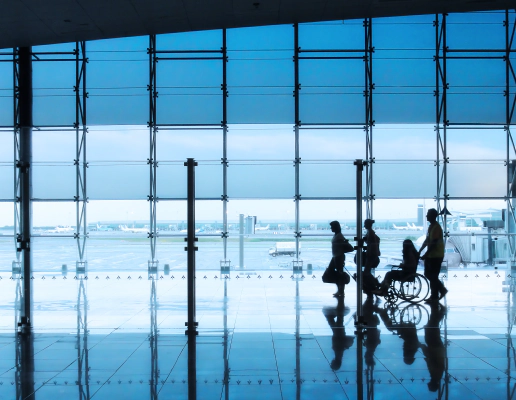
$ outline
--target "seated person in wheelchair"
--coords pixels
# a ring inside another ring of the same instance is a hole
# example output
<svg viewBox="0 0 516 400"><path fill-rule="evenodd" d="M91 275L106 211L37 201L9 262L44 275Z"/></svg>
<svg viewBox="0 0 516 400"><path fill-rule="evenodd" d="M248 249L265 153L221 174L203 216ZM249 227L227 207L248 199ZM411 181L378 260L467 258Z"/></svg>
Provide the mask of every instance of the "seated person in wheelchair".
<svg viewBox="0 0 516 400"><path fill-rule="evenodd" d="M392 270L386 273L384 279L381 283L379 289L372 292L375 294L385 296L392 281L404 281L412 275L416 274L419 258L419 254L411 240L407 239L403 241L403 248L402 252L403 256L403 262L398 266L393 266Z"/></svg>

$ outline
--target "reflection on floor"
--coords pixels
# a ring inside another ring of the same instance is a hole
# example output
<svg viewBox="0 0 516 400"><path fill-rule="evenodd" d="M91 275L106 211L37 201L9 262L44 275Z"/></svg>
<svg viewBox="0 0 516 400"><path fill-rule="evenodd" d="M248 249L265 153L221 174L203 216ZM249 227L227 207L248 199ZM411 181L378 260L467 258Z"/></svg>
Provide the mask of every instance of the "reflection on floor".
<svg viewBox="0 0 516 400"><path fill-rule="evenodd" d="M187 311L185 271L150 279L119 272L115 275L100 274L81 279L73 276L35 274L34 279L34 333L25 338L15 334L16 306L20 293L20 280L0 273L0 399L7 399L249 399L381 399L385 398L450 399L511 399L516 387L515 349L511 340L516 311L509 273L483 269L450 271L444 280L450 294L440 304L432 306L406 303L387 308L382 300L364 299L363 310L367 327L363 335L355 335L356 289L348 284L345 300L339 302L331 296L335 288L320 281L320 273L293 277L284 272L255 272L240 275L233 271L227 280L213 272L199 272L197 276L197 317L200 335L189 343L184 333Z"/></svg>

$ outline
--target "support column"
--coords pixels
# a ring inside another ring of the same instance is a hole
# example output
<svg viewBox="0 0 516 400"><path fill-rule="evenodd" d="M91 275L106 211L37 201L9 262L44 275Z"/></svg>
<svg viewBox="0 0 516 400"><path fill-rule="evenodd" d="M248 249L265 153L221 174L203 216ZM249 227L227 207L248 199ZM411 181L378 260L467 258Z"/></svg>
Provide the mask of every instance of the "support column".
<svg viewBox="0 0 516 400"><path fill-rule="evenodd" d="M32 325L32 307L33 303L32 292L32 256L30 246L32 219L32 175L31 171L32 155L33 98L32 85L32 47L23 47L19 49L18 102L19 111L18 118L15 122L19 127L19 157L16 161L16 167L19 171L19 192L14 195L19 196L20 208L20 232L17 237L18 246L16 251L21 252L22 273L21 278L23 279L22 286L21 314L18 323L18 328L21 333L29 333Z"/></svg>
<svg viewBox="0 0 516 400"><path fill-rule="evenodd" d="M157 93L156 72L157 63L156 52L156 35L150 35L148 52L149 58L149 82L148 86L149 96L149 119L148 123L149 131L149 157L147 160L149 167L149 193L148 197L150 213L150 227L148 235L150 242L150 258L148 261L148 272L153 273L157 272L159 262L156 258L157 224L156 208L157 204L157 159L156 136L158 130L156 120L156 111L158 92Z"/></svg>
<svg viewBox="0 0 516 400"><path fill-rule="evenodd" d="M187 326L186 335L193 336L197 335L196 309L195 284L196 262L195 252L198 248L194 245L197 241L195 235L195 168L197 165L193 158L188 158L184 164L187 168L187 234L185 251L187 251L187 280L188 302L188 321L184 324Z"/></svg>
<svg viewBox="0 0 516 400"><path fill-rule="evenodd" d="M356 169L356 237L353 239L358 243L355 247L356 253L357 275L357 310L355 322L358 332L361 332L364 326L363 312L362 307L362 289L363 285L362 280L362 251L364 247L364 241L362 237L362 211L363 213L362 204L363 199L362 186L362 177L364 166L367 166L367 162L359 159L354 162Z"/></svg>

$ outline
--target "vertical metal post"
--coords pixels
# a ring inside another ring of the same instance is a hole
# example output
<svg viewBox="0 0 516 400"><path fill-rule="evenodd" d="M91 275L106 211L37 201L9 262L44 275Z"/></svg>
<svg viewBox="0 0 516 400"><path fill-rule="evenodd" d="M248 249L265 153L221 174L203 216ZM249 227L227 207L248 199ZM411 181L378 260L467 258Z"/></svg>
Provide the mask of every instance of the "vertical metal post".
<svg viewBox="0 0 516 400"><path fill-rule="evenodd" d="M21 160L20 133L20 115L19 98L20 94L19 87L19 48L13 48L13 134L14 151L13 158L15 162L13 170L14 175L13 179L14 185L13 189L14 207L14 237L15 259L12 263L13 272L21 273L21 251L19 251L19 242L22 236L21 207L21 169L18 165L19 160ZM20 322L17 319L16 323Z"/></svg>
<svg viewBox="0 0 516 400"><path fill-rule="evenodd" d="M32 149L33 103L32 80L32 47L21 47L19 51L19 74L18 79L19 105L20 149L19 158L16 162L16 167L19 168L20 188L19 192L21 204L20 208L21 232L17 239L18 243L17 251L22 253L22 263L23 293L21 315L18 324L20 332L29 334L32 323L32 253L30 248L32 220Z"/></svg>
<svg viewBox="0 0 516 400"><path fill-rule="evenodd" d="M373 115L373 91L375 87L373 80L373 57L374 49L372 39L372 18L366 18L363 23L365 32L364 58L365 72L365 85L364 89L365 107L365 123L364 130L366 134L366 159L368 162L365 168L366 172L366 214L367 218L373 218L373 202L375 196L373 190L373 166L374 162L373 151L373 128L374 124Z"/></svg>
<svg viewBox="0 0 516 400"><path fill-rule="evenodd" d="M239 214L239 268L242 269L244 268L244 214Z"/></svg>
<svg viewBox="0 0 516 400"><path fill-rule="evenodd" d="M434 23L436 30L436 52L435 56L436 68L436 87L435 91L436 103L436 124L435 128L436 134L436 162L437 186L436 194L437 204L436 208L439 213L444 210L447 210L447 203L449 196L447 189L447 165L449 161L447 154L447 127L450 125L447 117L447 92L449 85L447 82L447 52L448 50L446 40L446 14L442 14L442 21L439 20L439 14L437 14ZM443 214L443 225L445 241L449 235L447 229L447 216L445 211ZM443 205L441 208L441 200L443 200Z"/></svg>
<svg viewBox="0 0 516 400"><path fill-rule="evenodd" d="M198 251L194 243L198 240L195 236L195 168L197 165L193 158L188 158L184 164L187 168L187 237L185 240L188 246L184 249L187 251L187 281L188 303L188 321L184 324L188 327L185 332L188 336L188 400L196 400L196 339L198 323L196 321L195 272L196 274L195 260L195 251Z"/></svg>
<svg viewBox="0 0 516 400"><path fill-rule="evenodd" d="M187 327L186 334L193 336L197 335L196 309L195 284L196 262L195 252L198 248L194 245L197 241L195 235L195 167L198 165L193 158L187 158L188 161L183 164L187 167L187 234L185 251L187 251L187 280L188 302L188 320L185 324Z"/></svg>
<svg viewBox="0 0 516 400"><path fill-rule="evenodd" d="M87 227L87 176L86 172L88 167L86 153L87 148L86 144L87 132L87 117L86 108L88 96L86 82L86 65L88 61L86 55L86 44L83 40L82 42L76 42L75 57L76 55L76 82L74 89L76 100L76 113L74 127L76 131L76 155L74 161L76 169L76 194L74 198L76 205L76 231L74 234L77 244L78 250L78 259L76 263L76 273L86 273L87 262L85 258L86 241L88 236Z"/></svg>
<svg viewBox="0 0 516 400"><path fill-rule="evenodd" d="M150 227L148 235L150 242L150 260L148 260L148 272L157 272L159 262L156 258L157 224L156 208L157 204L157 167L158 165L157 158L156 135L158 130L156 120L156 106L158 94L156 80L156 69L157 65L156 52L156 35L149 35L149 47L147 51L149 56L149 82L148 86L149 98L149 119L148 123L149 131L149 157L147 160L149 167L149 193L148 197L150 214Z"/></svg>
<svg viewBox="0 0 516 400"><path fill-rule="evenodd" d="M363 349L364 333L363 329L357 329L356 335L357 343L357 348L356 352L357 362L356 370L357 378L356 380L357 384L357 395L356 400L363 400L364 396L363 384L364 386L363 373L364 368L363 365Z"/></svg>
<svg viewBox="0 0 516 400"><path fill-rule="evenodd" d="M300 104L299 60L299 39L298 24L294 23L294 59L293 57L294 64L294 97L295 123L294 127L295 141L295 155L294 159L295 175L295 193L294 197L295 207L295 233L294 231L296 247L296 261L299 261L299 248L301 235L300 226L300 202L301 198L300 189L300 166L301 160L299 148L299 133L301 124L300 117L299 102ZM299 267L299 262L298 265L293 267Z"/></svg>
<svg viewBox="0 0 516 400"><path fill-rule="evenodd" d="M226 29L222 29L222 34L223 43L222 52L222 109L223 117L221 122L223 134L223 156L221 161L222 165L223 179L223 193L221 197L223 204L223 228L222 232L224 260L223 261L224 267L228 267L227 252L228 225L227 208L228 199L227 190L227 171L228 167L227 152L227 135L228 131L227 118L227 100L228 96L227 83L227 64L228 60L227 53L227 40Z"/></svg>
<svg viewBox="0 0 516 400"><path fill-rule="evenodd" d="M356 167L356 235L355 240L357 243L356 249L357 261L357 311L355 323L358 331L362 331L364 323L362 305L362 289L363 285L362 280L362 250L364 247L364 242L362 236L362 204L363 200L362 185L362 177L364 166L366 166L368 162L358 159L353 163Z"/></svg>

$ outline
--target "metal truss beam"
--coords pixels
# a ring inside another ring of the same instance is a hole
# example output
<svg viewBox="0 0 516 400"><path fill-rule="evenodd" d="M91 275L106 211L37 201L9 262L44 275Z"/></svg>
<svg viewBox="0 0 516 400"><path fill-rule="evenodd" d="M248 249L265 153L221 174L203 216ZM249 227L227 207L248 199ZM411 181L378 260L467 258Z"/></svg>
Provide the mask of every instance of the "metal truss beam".
<svg viewBox="0 0 516 400"><path fill-rule="evenodd" d="M227 51L227 34L226 29L222 29L222 83L221 87L222 95L222 120L221 122L223 138L223 156L221 160L223 177L222 197L221 195L223 214L222 218L223 222L222 236L223 244L223 254L224 258L221 262L221 273L229 273L230 267L230 262L227 258L228 221L227 212L228 199L227 186L227 171L228 167L227 150L227 136L228 132L227 117L227 100L228 96L227 77L227 64L228 60Z"/></svg>
<svg viewBox="0 0 516 400"><path fill-rule="evenodd" d="M149 131L149 157L147 160L149 167L149 193L148 197L150 214L150 227L148 235L150 242L150 258L148 262L148 266L149 272L156 271L159 263L156 257L156 243L158 234L157 227L157 212L156 208L157 204L157 168L158 164L157 159L156 137L158 129L156 121L156 110L158 93L157 90L157 84L156 69L157 65L156 48L156 35L150 35L148 52L149 58L149 82L148 86L149 98L149 119L148 123Z"/></svg>
<svg viewBox="0 0 516 400"><path fill-rule="evenodd" d="M88 166L86 154L87 124L87 117L86 108L88 95L86 81L86 67L88 60L86 56L86 42L76 42L75 54L76 74L76 82L74 88L76 104L76 111L74 127L76 132L76 152L74 163L76 170L76 195L73 197L76 204L76 230L74 237L77 243L78 253L78 259L76 263L76 269L77 273L85 273L87 264L85 257L86 242L88 237L87 224L87 168Z"/></svg>
<svg viewBox="0 0 516 400"><path fill-rule="evenodd" d="M448 49L446 41L446 14L437 14L434 22L435 32L435 42L436 46L434 60L436 64L436 85L434 93L436 108L436 122L435 126L436 138L436 161L435 161L437 181L436 182L436 199L437 203L436 208L439 213L447 209L447 202L449 198L447 187L447 167L449 160L447 153L447 129L449 125L447 114L447 91L449 87L447 80L447 53ZM447 216L445 211L443 214L443 223L445 242L449 234L447 227ZM442 207L440 201L443 200Z"/></svg>
<svg viewBox="0 0 516 400"><path fill-rule="evenodd" d="M299 62L300 54L298 25L297 22L294 26L294 93L293 91L294 99L295 123L294 127L295 143L294 163L295 173L295 193L294 197L295 209L295 233L294 231L296 247L296 261L293 266L293 270L298 271L299 263L299 251L301 234L300 227L300 202L301 198L300 189L300 164L301 162L299 144L299 133L301 124L300 117L300 90L301 88L299 80Z"/></svg>
<svg viewBox="0 0 516 400"><path fill-rule="evenodd" d="M366 18L363 23L365 36L364 51L365 81L364 89L365 107L365 122L364 129L366 136L366 161L368 161L365 167L366 191L366 196L364 197L366 201L366 214L367 218L373 218L373 202L375 198L373 187L373 168L374 164L373 147L373 128L374 124L373 113L373 93L375 86L373 82L373 56L374 50L372 38L372 18Z"/></svg>

